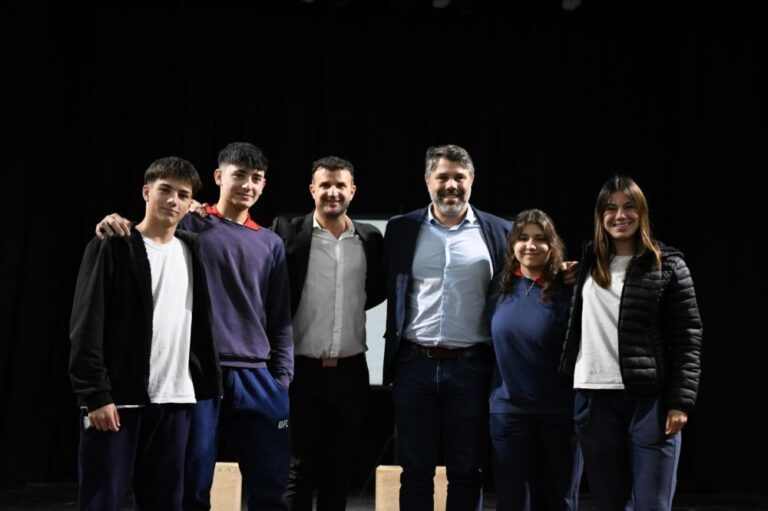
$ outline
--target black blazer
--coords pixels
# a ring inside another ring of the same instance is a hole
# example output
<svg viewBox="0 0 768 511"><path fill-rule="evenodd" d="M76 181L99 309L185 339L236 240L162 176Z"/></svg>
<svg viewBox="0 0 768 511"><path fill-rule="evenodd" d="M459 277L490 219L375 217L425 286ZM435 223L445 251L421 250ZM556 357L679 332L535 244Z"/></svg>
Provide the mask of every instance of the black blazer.
<svg viewBox="0 0 768 511"><path fill-rule="evenodd" d="M292 315L296 313L307 274L312 234L314 211L306 216L293 218L283 217L276 217L272 225L271 230L280 236L284 242L290 283L291 305ZM366 300L365 309L367 310L381 303L385 297L385 277L383 259L383 237L380 231L372 225L353 221L354 227L363 244L367 266L365 287L366 291Z"/></svg>

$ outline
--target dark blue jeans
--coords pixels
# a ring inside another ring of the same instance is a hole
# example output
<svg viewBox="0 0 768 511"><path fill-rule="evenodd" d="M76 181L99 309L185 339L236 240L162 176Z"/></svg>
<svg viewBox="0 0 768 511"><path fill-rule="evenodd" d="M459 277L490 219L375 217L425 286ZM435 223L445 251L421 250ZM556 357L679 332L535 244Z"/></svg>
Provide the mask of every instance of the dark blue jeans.
<svg viewBox="0 0 768 511"><path fill-rule="evenodd" d="M290 440L288 396L286 391L265 368L248 369L244 368L228 368L225 373L224 398L199 401L194 407L187 451L183 510L210 510L210 491L216 464L218 438L220 433L235 453L248 495L249 511L284 510L283 494L286 485L290 460Z"/></svg>
<svg viewBox="0 0 768 511"><path fill-rule="evenodd" d="M84 430L82 413L80 428L78 510L105 511L118 510L130 485L134 491L134 509L142 510L180 509L183 490L183 472L185 449L190 423L190 412L192 405L170 404L153 404L136 408L122 408L118 410L121 426L119 432L103 432L91 427Z"/></svg>
<svg viewBox="0 0 768 511"><path fill-rule="evenodd" d="M576 389L575 402L575 422L577 434L583 453L586 471L592 496L601 511L638 510L670 510L676 484L676 473L681 445L681 433L666 437L664 430L667 411L656 396L637 396L621 390L596 390Z"/></svg>
<svg viewBox="0 0 768 511"><path fill-rule="evenodd" d="M565 511L575 511L578 507L578 493L582 470L582 461L575 434L572 416L503 413L490 415L490 436L492 444L493 470L497 496L497 511L528 511L532 510Z"/></svg>
<svg viewBox="0 0 768 511"><path fill-rule="evenodd" d="M481 508L482 470L486 460L488 421L488 395L492 361L490 349L480 349L471 357L461 357L453 359L431 359L416 349L402 347L396 361L393 396L397 436L398 460L404 471L401 476L400 511L433 510L433 475L443 453L445 462L448 482L447 511L468 511Z"/></svg>

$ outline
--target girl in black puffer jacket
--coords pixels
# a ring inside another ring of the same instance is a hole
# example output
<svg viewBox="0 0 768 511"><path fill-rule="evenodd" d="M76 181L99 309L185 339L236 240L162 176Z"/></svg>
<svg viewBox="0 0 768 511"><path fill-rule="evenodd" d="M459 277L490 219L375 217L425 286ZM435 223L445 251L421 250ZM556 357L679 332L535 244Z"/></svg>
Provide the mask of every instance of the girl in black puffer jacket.
<svg viewBox="0 0 768 511"><path fill-rule="evenodd" d="M702 329L692 279L680 252L652 238L647 202L641 189L630 177L614 176L603 185L596 201L594 240L585 247L580 277L575 289L560 373L576 389L575 421L592 495L601 511L623 510L629 503L637 511L648 509L671 509L681 442L680 433L696 400L700 368L699 363Z"/></svg>

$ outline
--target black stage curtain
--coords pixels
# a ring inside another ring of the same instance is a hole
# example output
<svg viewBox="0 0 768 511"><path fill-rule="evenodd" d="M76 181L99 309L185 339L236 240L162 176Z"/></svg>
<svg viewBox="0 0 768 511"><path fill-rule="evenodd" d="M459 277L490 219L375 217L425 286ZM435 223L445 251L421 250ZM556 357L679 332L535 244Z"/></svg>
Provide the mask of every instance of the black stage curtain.
<svg viewBox="0 0 768 511"><path fill-rule="evenodd" d="M204 177L203 201L217 197L211 176L219 147L233 140L249 140L263 148L270 159L267 189L252 214L266 226L276 214L306 212L312 207L307 188L312 160L331 153L354 162L358 191L351 212L385 217L428 204L423 181L423 153L430 144L457 143L469 149L478 170L471 203L507 217L527 207L541 207L553 215L574 258L581 240L590 236L594 200L602 180L615 171L631 174L647 192L658 237L684 251L694 276L705 323L703 376L700 403L685 432L679 491L696 492L765 491L767 442L761 416L766 349L757 302L746 297L761 290L764 257L759 249L761 188L757 182L757 143L762 138L764 90L757 85L766 63L756 12L734 5L706 6L694 1L633 3L587 0L573 12L563 11L558 2L456 1L444 10L433 9L429 1L353 0L223 2L217 5L135 2L102 4L5 1L0 23L5 225L2 230L2 306L0 310L0 479L6 483L74 480L78 415L67 378L68 324L73 286L82 251L98 219L113 210L140 219L142 173L153 159L175 153L192 161Z"/></svg>

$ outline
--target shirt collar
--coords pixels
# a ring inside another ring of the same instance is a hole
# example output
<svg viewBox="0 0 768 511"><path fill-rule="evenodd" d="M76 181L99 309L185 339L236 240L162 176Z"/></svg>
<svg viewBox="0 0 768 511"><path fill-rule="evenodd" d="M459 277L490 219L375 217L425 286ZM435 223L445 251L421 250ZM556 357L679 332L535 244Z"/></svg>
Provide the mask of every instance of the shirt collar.
<svg viewBox="0 0 768 511"><path fill-rule="evenodd" d="M543 288L546 282L542 277L538 277L532 281L537 285ZM530 280L533 280L523 275L519 268L514 271L514 275L517 277L524 277Z"/></svg>
<svg viewBox="0 0 768 511"><path fill-rule="evenodd" d="M326 230L328 230L321 226L315 214L313 214L313 229L317 229ZM354 235L355 233L355 228L353 223L350 219L349 226L349 228L342 234Z"/></svg>
<svg viewBox="0 0 768 511"><path fill-rule="evenodd" d="M473 224L477 222L476 214L471 206L472 205L468 205L467 212L465 216L462 220L457 226L461 225L465 223L469 223ZM434 215L432 211L433 204L430 204L427 208L427 219L429 223L439 225L446 227Z"/></svg>
<svg viewBox="0 0 768 511"><path fill-rule="evenodd" d="M252 230L257 231L261 228L256 222L252 220L248 212L244 223L241 225ZM226 219L218 210L214 204L210 206L206 206L206 212L211 215L215 216L219 218Z"/></svg>

